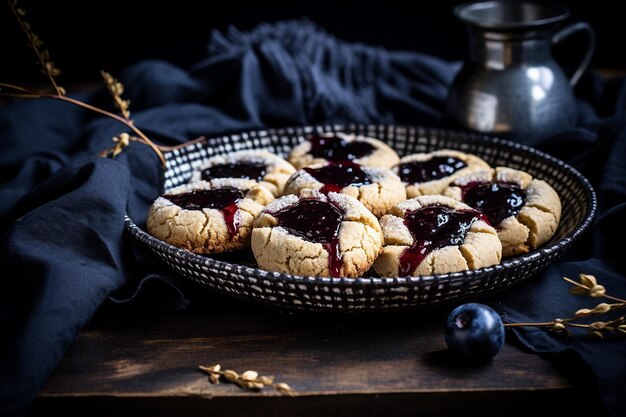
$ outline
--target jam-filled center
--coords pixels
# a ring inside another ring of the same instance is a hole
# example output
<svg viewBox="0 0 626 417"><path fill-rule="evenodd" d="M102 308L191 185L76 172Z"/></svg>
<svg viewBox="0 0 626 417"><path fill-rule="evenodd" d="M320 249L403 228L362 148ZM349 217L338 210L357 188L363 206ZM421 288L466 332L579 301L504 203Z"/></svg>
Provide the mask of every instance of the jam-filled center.
<svg viewBox="0 0 626 417"><path fill-rule="evenodd" d="M465 203L485 214L493 226L497 226L506 218L517 215L525 203L526 199L526 192L517 185L512 183L500 182L489 183L485 182L472 182L462 187L462 198Z"/></svg>
<svg viewBox="0 0 626 417"><path fill-rule="evenodd" d="M207 181L216 178L228 178L249 179L259 181L263 179L267 171L267 164L260 162L241 162L227 163L210 166L201 172L201 179Z"/></svg>
<svg viewBox="0 0 626 417"><path fill-rule="evenodd" d="M224 189L202 190L194 190L188 193L165 195L163 197L182 208L188 210L216 209L220 210L225 220L226 225L231 236L235 235L239 228L238 221L235 216L238 209L237 202L244 198L244 191L230 188L222 188Z"/></svg>
<svg viewBox="0 0 626 417"><path fill-rule="evenodd" d="M322 158L331 161L350 161L364 157L371 154L375 150L374 146L367 142L357 140L347 141L338 136L323 136L315 135L308 138L312 148L309 152L314 158Z"/></svg>
<svg viewBox="0 0 626 417"><path fill-rule="evenodd" d="M273 216L278 220L278 224L293 234L313 243L321 243L329 254L329 269L332 277L336 277L340 276L342 261L339 249L339 230L342 222L343 214L337 207L330 203L324 201L309 199L303 199L294 204L277 211Z"/></svg>
<svg viewBox="0 0 626 417"><path fill-rule="evenodd" d="M400 164L398 167L398 174L402 181L408 183L418 183L430 181L443 178L453 174L459 170L464 168L468 165L463 161L457 158L448 156L436 156L424 161L412 161Z"/></svg>
<svg viewBox="0 0 626 417"><path fill-rule="evenodd" d="M359 165L349 162L341 162L339 163L332 163L326 166L319 168L304 168L305 171L318 181L324 184L321 190L322 193L335 192L340 192L345 186L354 186L358 187L363 185L372 184L372 179Z"/></svg>
<svg viewBox="0 0 626 417"><path fill-rule="evenodd" d="M456 210L446 206L438 205L432 205L407 213L403 222L410 232L414 241L412 245L404 251L400 257L399 276L411 275L427 255L434 250L448 246L457 245L462 245L471 226L477 219L486 219L482 214L474 210Z"/></svg>

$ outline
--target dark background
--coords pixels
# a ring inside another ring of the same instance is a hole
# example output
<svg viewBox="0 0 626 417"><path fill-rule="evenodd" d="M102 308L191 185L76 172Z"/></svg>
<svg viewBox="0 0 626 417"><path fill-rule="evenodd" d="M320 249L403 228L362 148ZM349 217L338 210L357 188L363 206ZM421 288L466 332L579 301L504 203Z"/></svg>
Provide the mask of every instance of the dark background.
<svg viewBox="0 0 626 417"><path fill-rule="evenodd" d="M165 59L185 68L206 56L206 45L213 30L226 30L230 24L247 31L262 22L305 17L342 39L370 43L393 49L414 50L452 60L462 59L467 51L463 28L452 16L452 8L463 1L440 0L434 1L398 1L368 2L362 1L268 2L225 0L207 2L182 0L155 2L109 0L105 2L35 1L21 0L21 4L28 10L28 19L49 48L53 59L63 71L61 83L90 82L98 80L99 69L106 69L115 73L134 62L149 58ZM597 68L626 68L624 17L618 10L620 2L600 1L556 1L572 9L572 20L586 20L594 26L598 37L598 49L592 65ZM34 55L25 45L25 39L2 0L0 4L0 80L24 83L45 82L33 61ZM573 38L569 45L556 51L557 58L573 64L584 47L584 39Z"/></svg>

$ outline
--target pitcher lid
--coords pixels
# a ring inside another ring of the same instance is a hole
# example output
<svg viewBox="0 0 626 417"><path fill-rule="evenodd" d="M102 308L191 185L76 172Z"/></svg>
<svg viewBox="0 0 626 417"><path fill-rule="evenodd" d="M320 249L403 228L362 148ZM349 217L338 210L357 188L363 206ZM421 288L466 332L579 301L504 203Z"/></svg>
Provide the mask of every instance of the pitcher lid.
<svg viewBox="0 0 626 417"><path fill-rule="evenodd" d="M472 27L502 31L537 29L555 24L569 17L570 13L568 9L560 5L544 2L535 2L504 0L494 0L492 1L480 1L462 4L454 8L453 13L462 22Z"/></svg>

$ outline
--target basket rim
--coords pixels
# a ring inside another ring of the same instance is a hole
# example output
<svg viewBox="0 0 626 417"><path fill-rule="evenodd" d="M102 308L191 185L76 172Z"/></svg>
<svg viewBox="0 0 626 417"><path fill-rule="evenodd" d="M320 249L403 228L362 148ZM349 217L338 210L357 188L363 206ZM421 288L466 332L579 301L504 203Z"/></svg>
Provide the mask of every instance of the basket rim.
<svg viewBox="0 0 626 417"><path fill-rule="evenodd" d="M581 222L563 238L533 251L504 260L500 264L477 269L451 273L423 276L389 277L380 278L374 277L349 278L345 277L333 278L280 273L214 259L179 248L157 239L141 228L126 213L125 218L125 228L130 234L141 242L157 248L171 257L184 258L188 261L202 266L206 269L212 268L231 271L243 275L252 276L258 279L270 279L280 281L286 284L310 284L341 287L364 286L427 286L444 282L466 282L473 279L479 279L486 275L512 269L528 262L568 248L589 228L597 212L597 199L596 194L588 179L572 166L561 160L535 148L509 140L468 131L403 124L323 124L319 125L295 126L278 128L252 129L232 134L216 135L193 141L189 146L194 146L214 140L239 137L245 134L255 133L263 136L273 134L293 134L297 128L304 131L321 131L329 127L336 131L348 129L352 131L362 130L367 131L380 129L399 128L413 129L426 136L441 133L464 135L473 142L499 146L516 151L522 151L557 166L580 183L585 192L587 206L585 214ZM176 154L178 150L171 150L165 154Z"/></svg>

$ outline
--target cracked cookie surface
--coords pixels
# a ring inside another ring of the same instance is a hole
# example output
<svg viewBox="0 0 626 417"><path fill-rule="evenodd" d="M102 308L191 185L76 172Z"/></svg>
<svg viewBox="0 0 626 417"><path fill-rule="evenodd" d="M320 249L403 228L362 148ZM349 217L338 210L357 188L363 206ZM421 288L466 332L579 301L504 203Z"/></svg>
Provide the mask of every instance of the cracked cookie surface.
<svg viewBox="0 0 626 417"><path fill-rule="evenodd" d="M549 240L557 230L561 215L561 202L557 193L547 182L534 178L526 172L505 167L498 167L494 169L479 170L457 178L446 190L444 194L484 212L497 231L503 246L503 257L526 253L530 250L537 248Z"/></svg>
<svg viewBox="0 0 626 417"><path fill-rule="evenodd" d="M384 168L390 168L400 160L397 154L392 148L382 141L374 138L338 132L334 133L315 134L308 137L301 143L292 149L288 159L293 166L298 169L314 164L332 162L341 162L350 161L365 166Z"/></svg>
<svg viewBox="0 0 626 417"><path fill-rule="evenodd" d="M480 169L490 169L489 165L483 160L475 155L452 150L445 149L426 153L416 153L404 157L391 169L399 176L406 187L407 198L411 198L423 195L435 195L442 194L450 184L458 177Z"/></svg>
<svg viewBox="0 0 626 417"><path fill-rule="evenodd" d="M384 237L384 248L373 266L374 270L383 277L430 275L457 272L470 269L476 269L497 264L501 261L502 246L493 227L484 221L481 214L462 203L451 198L442 196L428 195L407 200L394 206L389 213L381 218L380 222Z"/></svg>
<svg viewBox="0 0 626 417"><path fill-rule="evenodd" d="M299 170L292 175L285 186L284 194L292 194L299 195L301 191L306 189L319 190L323 193L331 192L338 192L354 197L362 203L377 217L381 217L394 205L406 199L405 187L397 176L390 169L359 166L350 162L345 163L337 163L315 164Z"/></svg>
<svg viewBox="0 0 626 417"><path fill-rule="evenodd" d="M282 158L266 150L245 150L223 155L214 156L208 159L193 172L190 182L192 183L203 180L207 181L212 179L221 178L237 178L255 180L262 186L270 190L276 198L282 194L284 186L290 175L295 172L295 168L288 162Z"/></svg>
<svg viewBox="0 0 626 417"><path fill-rule="evenodd" d="M208 254L226 252L245 248L249 246L253 220L267 204L275 199L272 193L253 180L235 179L216 179L209 181L201 181L177 187L156 199L150 208L147 221L147 230L151 235L172 245L200 254Z"/></svg>
<svg viewBox="0 0 626 417"><path fill-rule="evenodd" d="M336 277L358 277L369 269L379 254L382 246L382 233L377 219L365 206L353 197L339 193L331 192L326 195L316 190L303 190L300 195L286 195L276 200L264 208L254 223L251 242L252 250L260 268L277 272L301 275Z"/></svg>

